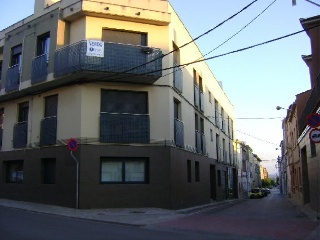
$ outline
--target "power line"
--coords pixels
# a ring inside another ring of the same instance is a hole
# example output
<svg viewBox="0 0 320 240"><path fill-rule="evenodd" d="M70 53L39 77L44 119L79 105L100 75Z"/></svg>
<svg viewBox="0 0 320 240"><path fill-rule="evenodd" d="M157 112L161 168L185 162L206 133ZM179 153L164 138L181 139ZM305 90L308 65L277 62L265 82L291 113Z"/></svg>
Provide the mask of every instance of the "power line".
<svg viewBox="0 0 320 240"><path fill-rule="evenodd" d="M153 71L145 73L146 74L152 73L164 70L169 70L178 67L186 66L197 63L210 60L228 55L240 52L254 48L260 46L267 44L284 39L301 33L306 31L320 26L320 25L316 25L316 26L311 27L289 34L276 38L263 42L253 45L247 47L232 51L222 54L217 55L212 57L206 58L202 58L204 59L194 61L176 66L172 67L164 68L160 70Z"/></svg>
<svg viewBox="0 0 320 240"><path fill-rule="evenodd" d="M270 142L269 141L258 138L247 133L243 132L239 130L236 130L236 131L248 136L260 141L273 145L277 146L280 144L277 144Z"/></svg>
<svg viewBox="0 0 320 240"><path fill-rule="evenodd" d="M214 27L210 29L204 33L195 38L179 47L176 49L174 49L166 54L163 55L147 62L145 63L129 69L120 73L117 73L113 75L109 76L110 78L122 74L127 73L138 68L145 66L148 64L160 59L161 59L182 48L194 42L204 36L208 34L214 30L221 26L225 23L232 19L247 9L256 2L260 0L255 0L253 1L239 11L223 21ZM156 70L155 72L157 72ZM151 73L153 73L152 71Z"/></svg>
<svg viewBox="0 0 320 240"><path fill-rule="evenodd" d="M219 48L225 44L241 32L257 19L259 17L269 8L278 0L275 0L267 6L264 10L255 17L248 23L239 30L234 34L227 39L216 47L204 55L197 59L198 60L205 58L203 57L207 55L208 55ZM178 70L174 70L174 71L167 74L161 77L164 77L174 73L174 72ZM182 69L186 67L187 66L184 66L179 69Z"/></svg>
<svg viewBox="0 0 320 240"><path fill-rule="evenodd" d="M269 119L283 119L283 117L265 117L267 118L259 117L254 117L250 118L234 118L237 119L244 120L242 119L248 120L252 119L253 120L260 120L261 119L262 120L267 119L271 120Z"/></svg>

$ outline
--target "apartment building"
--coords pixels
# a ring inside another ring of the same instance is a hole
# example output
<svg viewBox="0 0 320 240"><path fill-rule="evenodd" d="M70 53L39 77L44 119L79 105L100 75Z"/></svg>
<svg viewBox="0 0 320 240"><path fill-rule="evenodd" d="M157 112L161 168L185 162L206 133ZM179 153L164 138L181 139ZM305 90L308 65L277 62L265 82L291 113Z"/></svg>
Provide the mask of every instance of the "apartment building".
<svg viewBox="0 0 320 240"><path fill-rule="evenodd" d="M141 0L137 1L123 0L40 0L35 2L34 14L0 32L0 64L1 68L0 115L0 198L5 198L71 207L88 208L131 207L156 207L176 209L237 197L237 175L234 145L234 111L233 106L206 63L202 62L185 66L181 65L203 57L195 42L182 46L193 39L168 1L162 0ZM71 137L79 144L71 152L67 145Z"/></svg>
<svg viewBox="0 0 320 240"><path fill-rule="evenodd" d="M320 186L320 180L319 176L320 168L320 160L318 153L320 150L319 143L315 142L311 139L311 132L315 127L308 125L308 117L312 114L320 113L320 94L319 71L320 73L319 35L320 31L318 26L320 22L320 15L305 19L300 19L300 23L305 30L310 39L311 45L311 55L304 55L302 58L308 67L310 74L310 81L311 89L296 95L296 100L287 110L287 115L283 122L283 128L282 155L280 163L282 167L279 173L283 180L281 186L283 190L282 193L287 195L296 205L306 205L315 211L320 212L319 194Z"/></svg>

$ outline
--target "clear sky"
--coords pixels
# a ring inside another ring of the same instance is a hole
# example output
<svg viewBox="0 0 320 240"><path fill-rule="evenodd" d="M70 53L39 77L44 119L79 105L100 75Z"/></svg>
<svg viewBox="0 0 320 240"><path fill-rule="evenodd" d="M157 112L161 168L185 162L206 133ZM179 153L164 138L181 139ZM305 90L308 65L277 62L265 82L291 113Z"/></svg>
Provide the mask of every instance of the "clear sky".
<svg viewBox="0 0 320 240"><path fill-rule="evenodd" d="M235 108L236 138L247 143L263 161L263 165L267 167L270 174L275 172L276 157L281 153L278 149L282 136L281 122L287 111L276 111L277 105L287 108L295 101L295 95L310 89L310 78L308 68L300 56L311 54L310 40L305 32L294 36L249 50L221 57L208 61L210 67L217 80L222 82L224 90ZM242 13L215 30L201 38L196 42L204 55L218 46L246 25L263 11L269 4L274 3L246 28L225 44L207 56L209 57L236 50L302 30L299 19L320 15L320 8L304 0L297 0L297 5L292 7L292 0L259 0ZM209 30L239 11L254 0L169 0L190 33L194 38ZM0 29L3 29L32 14L35 0L0 0L1 5L0 12ZM320 0L313 1L320 4Z"/></svg>

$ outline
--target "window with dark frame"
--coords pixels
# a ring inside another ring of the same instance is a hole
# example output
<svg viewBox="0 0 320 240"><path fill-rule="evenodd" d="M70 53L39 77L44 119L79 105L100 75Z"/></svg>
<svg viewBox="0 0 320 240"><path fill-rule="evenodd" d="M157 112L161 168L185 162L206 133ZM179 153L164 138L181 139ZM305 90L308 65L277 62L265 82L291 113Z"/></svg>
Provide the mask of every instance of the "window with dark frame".
<svg viewBox="0 0 320 240"><path fill-rule="evenodd" d="M192 176L191 169L191 160L187 160L187 182L189 182L190 184L191 180L191 174Z"/></svg>
<svg viewBox="0 0 320 240"><path fill-rule="evenodd" d="M136 45L147 46L147 35L146 33L136 32L124 31L113 29L103 29L102 32L102 41L107 42L119 43Z"/></svg>
<svg viewBox="0 0 320 240"><path fill-rule="evenodd" d="M45 118L50 117L57 116L58 100L58 95L53 95L51 96L45 97L45 112L44 116Z"/></svg>
<svg viewBox="0 0 320 240"><path fill-rule="evenodd" d="M47 158L49 159L42 159L42 183L45 184L55 184L56 178L56 159L52 158Z"/></svg>
<svg viewBox="0 0 320 240"><path fill-rule="evenodd" d="M3 132L4 116L4 108L0 108L0 147L2 147L2 142Z"/></svg>
<svg viewBox="0 0 320 240"><path fill-rule="evenodd" d="M27 122L28 120L29 106L29 102L22 102L24 103L20 103L18 107L19 108L18 117L18 121L19 123L23 122Z"/></svg>
<svg viewBox="0 0 320 240"><path fill-rule="evenodd" d="M11 54L10 67L18 65L21 66L22 54L22 44L16 46L11 49Z"/></svg>
<svg viewBox="0 0 320 240"><path fill-rule="evenodd" d="M37 37L37 54L35 55L39 56L45 54L49 55L50 43L50 33L48 32L46 33L41 35Z"/></svg>
<svg viewBox="0 0 320 240"><path fill-rule="evenodd" d="M218 182L218 186L221 187L221 170L217 170L217 176L218 180L217 178Z"/></svg>
<svg viewBox="0 0 320 240"><path fill-rule="evenodd" d="M195 161L195 181L198 182L200 181L200 165L198 161Z"/></svg>
<svg viewBox="0 0 320 240"><path fill-rule="evenodd" d="M3 62L4 61L0 60L0 80L1 80L2 70L2 66ZM0 83L0 89L1 87L1 82Z"/></svg>
<svg viewBox="0 0 320 240"><path fill-rule="evenodd" d="M312 141L310 139L310 143L311 157L317 156L316 155L316 144Z"/></svg>
<svg viewBox="0 0 320 240"><path fill-rule="evenodd" d="M128 184L132 183L147 184L149 181L149 172L148 165L149 162L147 158L118 158L101 158L101 172L100 183L113 183Z"/></svg>
<svg viewBox="0 0 320 240"><path fill-rule="evenodd" d="M5 161L4 163L6 167L6 182L9 183L22 183L23 181L23 160L15 160L13 161Z"/></svg>

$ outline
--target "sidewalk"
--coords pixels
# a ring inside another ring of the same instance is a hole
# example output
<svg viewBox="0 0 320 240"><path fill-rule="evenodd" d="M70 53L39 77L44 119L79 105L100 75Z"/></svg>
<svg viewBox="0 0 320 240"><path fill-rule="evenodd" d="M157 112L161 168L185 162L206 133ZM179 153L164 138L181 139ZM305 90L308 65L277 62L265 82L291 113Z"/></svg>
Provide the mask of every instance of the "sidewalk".
<svg viewBox="0 0 320 240"><path fill-rule="evenodd" d="M286 198L293 206L297 208L297 210L301 212L307 216L310 220L315 221L317 222L317 226L318 226L308 237L306 240L310 240L319 239L320 233L320 213L318 213L310 208L310 204L306 204L301 206L297 205L292 199L288 198Z"/></svg>
<svg viewBox="0 0 320 240"><path fill-rule="evenodd" d="M29 211L54 215L89 220L118 224L136 226L144 226L149 224L153 224L186 216L186 215L193 214L210 209L214 209L226 207L241 201L242 200L237 199L220 202L216 202L191 208L178 210L170 210L158 208L136 208L102 209L76 209L57 206L36 203L17 201L4 199L0 199L0 206L14 208Z"/></svg>

